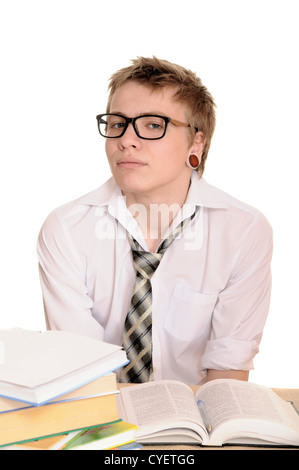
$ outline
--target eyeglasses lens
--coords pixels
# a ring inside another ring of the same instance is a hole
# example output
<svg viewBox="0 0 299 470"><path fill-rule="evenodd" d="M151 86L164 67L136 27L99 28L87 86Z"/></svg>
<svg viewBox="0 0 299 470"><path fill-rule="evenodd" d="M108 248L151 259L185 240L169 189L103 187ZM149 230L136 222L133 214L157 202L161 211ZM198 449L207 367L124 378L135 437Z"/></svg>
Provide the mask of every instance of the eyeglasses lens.
<svg viewBox="0 0 299 470"><path fill-rule="evenodd" d="M162 137L165 133L166 127L166 123L164 118L155 116L141 116L134 119L135 129L136 132L139 137L147 139L158 139ZM115 138L120 136L123 132L127 125L126 119L124 117L117 115L103 115L99 120L99 129L101 134L106 137Z"/></svg>

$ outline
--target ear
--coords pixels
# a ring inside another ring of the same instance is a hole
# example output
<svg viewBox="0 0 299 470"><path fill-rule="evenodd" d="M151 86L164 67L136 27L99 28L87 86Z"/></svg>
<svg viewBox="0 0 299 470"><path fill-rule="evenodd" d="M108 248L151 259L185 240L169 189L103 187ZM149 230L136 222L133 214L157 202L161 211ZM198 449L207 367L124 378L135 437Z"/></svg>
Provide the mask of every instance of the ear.
<svg viewBox="0 0 299 470"><path fill-rule="evenodd" d="M201 158L203 152L205 147L206 141L206 140L204 137L202 132L199 131L195 133L194 139L192 145L190 148L189 152L197 155Z"/></svg>

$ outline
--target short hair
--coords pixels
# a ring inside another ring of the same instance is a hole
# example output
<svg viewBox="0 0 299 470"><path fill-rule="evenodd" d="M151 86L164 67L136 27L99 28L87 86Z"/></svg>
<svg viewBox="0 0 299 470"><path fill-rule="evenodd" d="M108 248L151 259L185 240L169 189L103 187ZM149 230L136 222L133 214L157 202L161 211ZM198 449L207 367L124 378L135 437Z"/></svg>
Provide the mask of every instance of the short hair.
<svg viewBox="0 0 299 470"><path fill-rule="evenodd" d="M196 130L202 132L205 140L205 145L200 165L198 171L203 175L205 165L216 123L216 106L213 97L196 74L190 70L165 60L161 60L155 57L149 58L139 57L131 61L132 65L121 69L114 73L110 78L108 89L110 91L107 104L106 112L110 112L111 101L114 93L119 87L128 81L133 80L139 83L154 88L161 88L171 86L177 90L173 98L185 104L186 104L190 111L190 120L191 128L190 145L194 137Z"/></svg>

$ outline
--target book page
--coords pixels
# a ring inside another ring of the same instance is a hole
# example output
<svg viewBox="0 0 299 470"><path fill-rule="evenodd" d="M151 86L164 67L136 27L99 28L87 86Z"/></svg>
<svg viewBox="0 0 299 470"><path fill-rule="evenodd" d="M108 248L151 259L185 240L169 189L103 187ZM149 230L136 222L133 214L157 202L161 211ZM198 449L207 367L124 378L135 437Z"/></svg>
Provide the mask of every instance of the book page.
<svg viewBox="0 0 299 470"><path fill-rule="evenodd" d="M268 388L258 385L236 380L220 380L222 379L209 382L199 389L195 397L203 401L206 415L206 418L214 428L225 421L235 418L256 418L270 420L277 422L283 422L283 419L276 406L272 398L273 392Z"/></svg>
<svg viewBox="0 0 299 470"><path fill-rule="evenodd" d="M192 421L198 420L202 423L194 397L192 390L187 386L179 382L173 381L158 381L121 388L120 392L125 409L126 417L128 421L138 425L143 425L150 424L154 422L162 422L167 418L182 419L188 418Z"/></svg>

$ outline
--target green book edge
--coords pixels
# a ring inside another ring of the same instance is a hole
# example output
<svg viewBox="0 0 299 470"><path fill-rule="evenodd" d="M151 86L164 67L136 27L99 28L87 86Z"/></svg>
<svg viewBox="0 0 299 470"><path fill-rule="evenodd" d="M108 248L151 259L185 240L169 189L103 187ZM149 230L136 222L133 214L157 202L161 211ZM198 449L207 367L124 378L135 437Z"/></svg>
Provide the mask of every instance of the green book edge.
<svg viewBox="0 0 299 470"><path fill-rule="evenodd" d="M0 446L0 451L2 447L4 447L12 445L17 445L21 444L35 441L49 438L61 435L62 436L70 433L76 431L85 431L88 429L96 428L102 426L106 426L114 424L123 421L120 419L114 421L101 424L99 424L82 428L77 428L58 433L37 437L20 441L13 442L6 444Z"/></svg>

